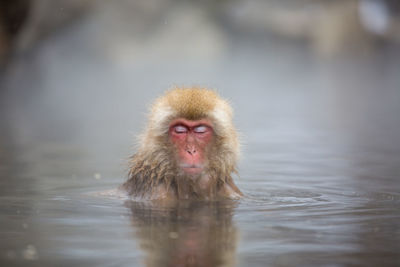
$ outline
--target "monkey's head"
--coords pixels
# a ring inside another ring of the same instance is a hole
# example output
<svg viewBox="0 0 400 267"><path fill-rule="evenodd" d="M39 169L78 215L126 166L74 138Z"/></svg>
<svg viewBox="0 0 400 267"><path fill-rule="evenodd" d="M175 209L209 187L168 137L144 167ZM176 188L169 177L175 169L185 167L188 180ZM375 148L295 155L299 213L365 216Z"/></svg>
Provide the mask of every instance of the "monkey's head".
<svg viewBox="0 0 400 267"><path fill-rule="evenodd" d="M219 97L216 92L210 90L198 88L177 88L167 92L165 95L157 99L153 105L150 114L148 127L141 142L143 151L153 150L152 154L156 155L155 149L163 148L165 153L169 154L169 160L174 160L176 168L182 173L191 176L196 176L206 172L213 176L221 176L221 179L232 172L236 170L236 163L239 151L239 144L236 132L232 122L232 110L227 102Z"/></svg>

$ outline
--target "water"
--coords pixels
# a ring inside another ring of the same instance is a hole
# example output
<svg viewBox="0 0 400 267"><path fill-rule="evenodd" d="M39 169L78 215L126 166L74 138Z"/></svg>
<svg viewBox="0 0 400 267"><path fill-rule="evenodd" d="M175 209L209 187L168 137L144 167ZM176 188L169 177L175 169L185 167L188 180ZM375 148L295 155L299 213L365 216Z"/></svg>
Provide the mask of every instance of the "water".
<svg viewBox="0 0 400 267"><path fill-rule="evenodd" d="M346 266L351 265L374 266L397 266L400 262L400 198L399 181L400 151L397 143L392 142L383 129L375 130L380 134L374 138L373 132L367 141L352 135L358 133L354 128L325 132L319 128L274 121L269 118L270 127L267 132L257 126L249 130L246 140L238 185L246 195L242 200L216 203L200 202L196 203L185 202L173 207L163 207L95 196L90 193L116 187L125 178L114 176L112 171L124 169L118 164L106 167L111 174L94 172L98 167L90 155L82 152L80 147L39 144L23 147L6 144L1 155L1 240L1 261L4 266L32 265L37 266L68 266L74 264L89 266L236 266ZM385 114L396 120L395 114Z"/></svg>
<svg viewBox="0 0 400 267"><path fill-rule="evenodd" d="M302 48L269 40L249 41L247 36L218 36L224 49L208 50L206 40L206 54L198 53L199 47L171 61L168 48L178 56L180 48L170 44L166 51L135 41L132 51L122 45L127 42L125 33L108 38L93 30L99 21L106 27L119 22L109 20L100 12L42 43L27 55L16 59L2 79L2 119L0 137L0 266L328 266L400 266L400 129L400 97L398 73L399 59L398 50L389 48L382 55L365 59L346 59L325 63L316 59ZM147 103L169 86L175 84L204 84L218 88L222 95L230 99L236 111L236 123L242 135L243 150L237 183L246 196L241 201L207 202L182 202L175 206L165 207L98 196L92 193L116 187L124 181L127 157L132 153L132 137L143 128ZM203 37L215 36L205 23ZM97 47L101 38L106 38L104 47ZM162 56L159 60L153 57L153 49ZM166 32L171 31L173 23L169 21ZM121 57L121 50L127 52L128 58ZM136 48L145 55L137 56ZM118 49L109 48L111 44L117 45Z"/></svg>

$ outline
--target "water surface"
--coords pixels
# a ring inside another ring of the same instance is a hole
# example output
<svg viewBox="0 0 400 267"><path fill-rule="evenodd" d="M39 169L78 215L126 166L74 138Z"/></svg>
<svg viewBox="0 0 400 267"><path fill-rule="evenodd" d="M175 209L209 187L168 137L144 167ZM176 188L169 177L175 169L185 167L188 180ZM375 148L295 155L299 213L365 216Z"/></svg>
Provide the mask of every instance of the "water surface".
<svg viewBox="0 0 400 267"><path fill-rule="evenodd" d="M168 39L169 34L185 36L185 20L173 21L174 16L145 39L136 40L126 32L133 24L121 28L115 15L110 18L101 12L80 21L39 45L27 54L16 58L7 71L2 74L0 140L0 262L2 266L329 266L400 266L400 110L399 49L388 47L383 54L360 59L345 58L326 62L315 57L302 45L277 41L272 38L249 40L249 36L222 32L199 13L188 13L203 29L197 33L205 42L180 56L181 38ZM173 84L199 84L215 87L234 104L236 124L242 136L243 150L236 182L246 196L240 201L212 202L183 202L171 208L96 196L91 193L115 188L125 180L127 158L134 150L132 137L143 128L147 103ZM169 45L147 47L152 42Z"/></svg>

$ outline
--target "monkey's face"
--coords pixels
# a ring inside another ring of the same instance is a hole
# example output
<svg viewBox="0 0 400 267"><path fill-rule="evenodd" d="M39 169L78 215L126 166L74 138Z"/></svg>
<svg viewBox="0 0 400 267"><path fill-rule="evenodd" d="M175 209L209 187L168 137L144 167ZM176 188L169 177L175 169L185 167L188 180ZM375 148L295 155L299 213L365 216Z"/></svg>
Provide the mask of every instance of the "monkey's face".
<svg viewBox="0 0 400 267"><path fill-rule="evenodd" d="M206 152L207 148L211 143L214 133L212 125L210 121L206 119L198 120L195 121L183 119L177 119L170 122L169 135L170 140L175 148L176 157L179 168L185 173L191 175L196 175L202 173L205 168L206 162Z"/></svg>

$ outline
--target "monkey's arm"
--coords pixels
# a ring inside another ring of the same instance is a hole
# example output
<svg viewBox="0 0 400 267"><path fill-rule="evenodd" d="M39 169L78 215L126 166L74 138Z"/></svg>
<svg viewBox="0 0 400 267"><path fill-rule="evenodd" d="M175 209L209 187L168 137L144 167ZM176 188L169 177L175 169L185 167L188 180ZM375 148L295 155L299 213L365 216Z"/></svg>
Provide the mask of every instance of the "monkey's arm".
<svg viewBox="0 0 400 267"><path fill-rule="evenodd" d="M221 188L218 193L219 196L223 198L238 199L240 199L243 195L243 194L234 183L225 183Z"/></svg>

